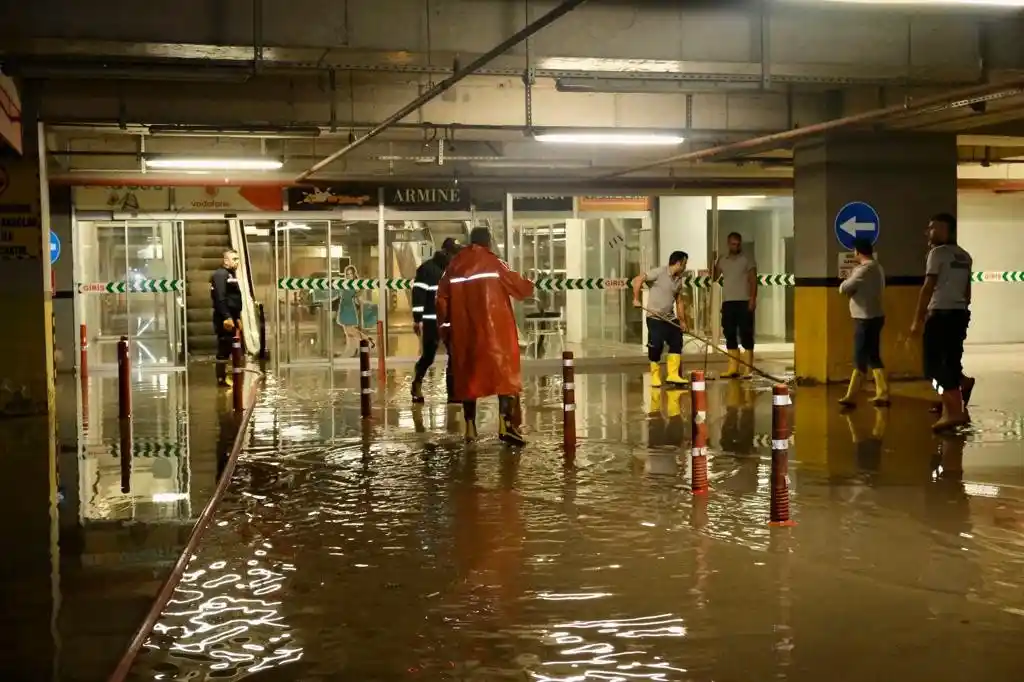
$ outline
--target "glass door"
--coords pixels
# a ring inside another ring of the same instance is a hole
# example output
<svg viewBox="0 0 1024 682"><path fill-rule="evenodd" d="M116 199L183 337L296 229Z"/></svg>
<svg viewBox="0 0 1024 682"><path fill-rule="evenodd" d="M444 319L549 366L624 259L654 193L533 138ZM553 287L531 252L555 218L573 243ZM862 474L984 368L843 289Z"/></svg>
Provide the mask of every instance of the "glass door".
<svg viewBox="0 0 1024 682"><path fill-rule="evenodd" d="M275 266L278 281L277 306L279 360L282 364L313 364L330 362L334 331L334 308L339 299L338 292L331 287L332 280L338 276L330 256L331 234L331 220L277 220L274 229Z"/></svg>

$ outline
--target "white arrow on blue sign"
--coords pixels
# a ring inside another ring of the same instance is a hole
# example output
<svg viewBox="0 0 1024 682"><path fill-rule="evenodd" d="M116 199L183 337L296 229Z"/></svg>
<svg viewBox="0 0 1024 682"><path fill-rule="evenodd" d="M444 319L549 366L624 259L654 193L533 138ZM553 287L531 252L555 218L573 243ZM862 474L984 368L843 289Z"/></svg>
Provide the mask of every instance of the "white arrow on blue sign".
<svg viewBox="0 0 1024 682"><path fill-rule="evenodd" d="M837 239L842 246L847 249L854 249L854 239L860 238L867 239L872 245L877 242L880 231L880 220L877 212L872 206L864 202L855 201L846 204L837 213L834 226Z"/></svg>
<svg viewBox="0 0 1024 682"><path fill-rule="evenodd" d="M49 243L50 259L51 265L55 264L61 253L61 243L58 236L52 230L49 234Z"/></svg>

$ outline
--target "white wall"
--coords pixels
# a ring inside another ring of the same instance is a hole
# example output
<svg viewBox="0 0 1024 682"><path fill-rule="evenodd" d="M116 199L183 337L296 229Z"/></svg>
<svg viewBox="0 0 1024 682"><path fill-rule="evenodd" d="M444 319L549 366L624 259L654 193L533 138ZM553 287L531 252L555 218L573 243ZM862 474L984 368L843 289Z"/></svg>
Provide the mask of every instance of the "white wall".
<svg viewBox="0 0 1024 682"><path fill-rule="evenodd" d="M975 271L1024 270L1024 194L984 194L960 193L958 202L959 244L972 254ZM1024 342L1024 315L1019 315L1020 303L1024 298L1024 283L975 283L973 288L972 318L969 333L969 343L1009 343Z"/></svg>

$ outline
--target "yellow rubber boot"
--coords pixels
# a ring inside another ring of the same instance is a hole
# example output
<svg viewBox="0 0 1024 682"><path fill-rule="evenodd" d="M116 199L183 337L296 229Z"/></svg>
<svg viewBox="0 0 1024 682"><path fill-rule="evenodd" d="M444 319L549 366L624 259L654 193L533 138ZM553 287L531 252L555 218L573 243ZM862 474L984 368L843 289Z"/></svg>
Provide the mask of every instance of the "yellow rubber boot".
<svg viewBox="0 0 1024 682"><path fill-rule="evenodd" d="M651 416L660 416L662 408L662 391L652 391L650 401L648 413Z"/></svg>
<svg viewBox="0 0 1024 682"><path fill-rule="evenodd" d="M743 397L742 392L742 385L737 382L731 382L727 385L726 398L726 404L727 408L734 409L740 407L742 404Z"/></svg>
<svg viewBox="0 0 1024 682"><path fill-rule="evenodd" d="M728 350L728 366L727 371L721 374L721 378L730 379L738 378L740 375L738 358L739 350Z"/></svg>
<svg viewBox="0 0 1024 682"><path fill-rule="evenodd" d="M683 393L676 391L672 392L669 392L667 396L667 415L670 419L675 418L680 416L682 411L681 404Z"/></svg>
<svg viewBox="0 0 1024 682"><path fill-rule="evenodd" d="M864 376L863 372L855 369L852 373L846 394L839 400L839 404L845 407L856 407L856 397L860 392Z"/></svg>
<svg viewBox="0 0 1024 682"><path fill-rule="evenodd" d="M887 427L887 417L888 411L884 410L876 409L874 423L872 433L873 438L880 440L884 438Z"/></svg>
<svg viewBox="0 0 1024 682"><path fill-rule="evenodd" d="M743 356L744 364L740 368L741 378L749 380L753 378L754 374L753 369L753 361L754 359L752 350L745 350Z"/></svg>
<svg viewBox="0 0 1024 682"><path fill-rule="evenodd" d="M650 362L651 386L653 388L659 388L662 386L661 369L659 362Z"/></svg>
<svg viewBox="0 0 1024 682"><path fill-rule="evenodd" d="M879 407L890 406L890 396L886 373L884 369L880 368L873 369L873 376L875 384L875 395L871 400L872 404Z"/></svg>
<svg viewBox="0 0 1024 682"><path fill-rule="evenodd" d="M666 382L676 386L684 386L688 384L687 380L681 376L680 372L681 366L681 355L670 353L667 357L667 363Z"/></svg>

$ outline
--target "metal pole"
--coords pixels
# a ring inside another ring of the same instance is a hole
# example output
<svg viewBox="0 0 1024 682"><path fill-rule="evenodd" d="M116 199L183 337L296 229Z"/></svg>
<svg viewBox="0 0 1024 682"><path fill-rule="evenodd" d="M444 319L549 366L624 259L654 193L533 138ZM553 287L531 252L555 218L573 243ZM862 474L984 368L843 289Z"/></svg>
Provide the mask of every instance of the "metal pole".
<svg viewBox="0 0 1024 682"><path fill-rule="evenodd" d="M976 102L1002 98L1020 94L1024 85L1024 77L1019 77L996 84L992 83L949 91L943 94L913 100L909 98L903 104L886 107L781 132L671 156L662 159L588 178L587 181L599 181L678 162L698 162L725 155L732 155L738 152L776 148L790 142L838 129L882 121L887 118L898 115L933 113L949 109L961 108Z"/></svg>
<svg viewBox="0 0 1024 682"><path fill-rule="evenodd" d="M300 183L328 165L338 160L402 120L493 60L581 5L588 0L566 0L551 11L529 24L489 51L479 57L464 68L456 70L451 76L437 84L387 118L361 137L316 163L296 177L295 182Z"/></svg>

